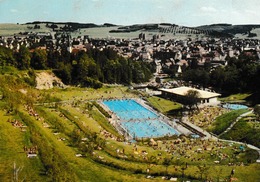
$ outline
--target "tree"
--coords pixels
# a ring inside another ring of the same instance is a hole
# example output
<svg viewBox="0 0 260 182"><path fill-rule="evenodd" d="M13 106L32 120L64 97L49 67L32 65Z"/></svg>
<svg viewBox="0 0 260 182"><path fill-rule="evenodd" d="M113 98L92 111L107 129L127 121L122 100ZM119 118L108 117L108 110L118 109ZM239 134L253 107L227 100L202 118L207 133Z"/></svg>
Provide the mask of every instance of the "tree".
<svg viewBox="0 0 260 182"><path fill-rule="evenodd" d="M202 69L190 69L186 71L185 71L182 76L183 76L183 80L188 81L186 82L191 81L195 83L199 84L205 87L207 87L210 80L210 78L209 74L206 70Z"/></svg>
<svg viewBox="0 0 260 182"><path fill-rule="evenodd" d="M193 89L189 90L188 90L186 94L184 95L183 100L184 105L188 106L190 110L191 110L194 105L198 108L198 106L197 105L200 100L199 98L200 96L199 92L196 90L191 90Z"/></svg>
<svg viewBox="0 0 260 182"><path fill-rule="evenodd" d="M71 135L71 141L73 146L78 146L80 144L82 137L81 131L80 130L75 128L72 132Z"/></svg>
<svg viewBox="0 0 260 182"><path fill-rule="evenodd" d="M59 69L54 71L56 75L60 78L61 78L62 82L66 84L71 84L72 78L72 68L71 64L65 64L62 62L57 64Z"/></svg>
<svg viewBox="0 0 260 182"><path fill-rule="evenodd" d="M24 69L28 69L30 66L31 58L31 54L28 48L23 45L24 46L21 46L17 55L17 64L18 68L24 70Z"/></svg>
<svg viewBox="0 0 260 182"><path fill-rule="evenodd" d="M168 168L171 163L171 159L167 158L164 158L163 163L162 163L166 168L165 176L166 175L168 175Z"/></svg>
<svg viewBox="0 0 260 182"><path fill-rule="evenodd" d="M84 84L82 83L85 82L91 82L90 78L96 79L97 81L100 72L100 68L97 66L95 62L92 58L88 57L88 55L84 53L79 59L74 67L73 75L74 77L74 83Z"/></svg>
<svg viewBox="0 0 260 182"><path fill-rule="evenodd" d="M31 66L35 69L47 69L47 52L44 50L40 49L36 49L33 53L31 64Z"/></svg>
<svg viewBox="0 0 260 182"><path fill-rule="evenodd" d="M187 161L186 164L181 166L182 178L184 178L185 172L185 171L188 167Z"/></svg>
<svg viewBox="0 0 260 182"><path fill-rule="evenodd" d="M10 65L16 66L14 56L13 58L13 53L11 49L6 48L2 46L0 46L0 66L5 67L3 66Z"/></svg>
<svg viewBox="0 0 260 182"><path fill-rule="evenodd" d="M207 176L207 174L210 167L209 167L205 165L199 165L198 167L197 165L198 171L197 171L200 175L200 179L203 179L203 175L205 175L206 178Z"/></svg>
<svg viewBox="0 0 260 182"><path fill-rule="evenodd" d="M220 67L217 67L216 69L211 72L210 77L210 84L216 88L217 90L221 91L223 88L223 86L225 82L225 72L224 68Z"/></svg>
<svg viewBox="0 0 260 182"><path fill-rule="evenodd" d="M79 59L75 65L74 66L72 73L73 83L75 84L79 84L80 86L87 87L99 88L102 87L102 83L97 79L100 77L101 73L101 71L99 67L92 58L88 57L88 55L84 53Z"/></svg>
<svg viewBox="0 0 260 182"><path fill-rule="evenodd" d="M132 76L133 80L132 81L136 83L140 83L144 82L149 81L149 78L150 80L152 74L151 71L146 63L134 62L133 61L132 67L133 65L132 70Z"/></svg>
<svg viewBox="0 0 260 182"><path fill-rule="evenodd" d="M47 66L50 68L58 68L58 69L60 68L58 63L62 62L61 61L61 56L59 52L54 50L55 49L49 49L47 53L48 54L47 57Z"/></svg>

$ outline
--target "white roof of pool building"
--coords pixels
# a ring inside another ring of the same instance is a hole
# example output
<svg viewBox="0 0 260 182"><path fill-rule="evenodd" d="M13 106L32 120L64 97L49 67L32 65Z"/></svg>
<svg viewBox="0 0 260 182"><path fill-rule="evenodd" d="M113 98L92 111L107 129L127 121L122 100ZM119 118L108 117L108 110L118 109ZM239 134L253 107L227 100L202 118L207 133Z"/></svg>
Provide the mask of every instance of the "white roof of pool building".
<svg viewBox="0 0 260 182"><path fill-rule="evenodd" d="M178 95L185 96L185 95L189 90L193 90L198 91L199 95L199 98L204 99L212 98L220 96L221 94L213 92L211 92L207 91L194 88L188 87L182 86L184 87L180 87L171 89L159 89L162 91Z"/></svg>

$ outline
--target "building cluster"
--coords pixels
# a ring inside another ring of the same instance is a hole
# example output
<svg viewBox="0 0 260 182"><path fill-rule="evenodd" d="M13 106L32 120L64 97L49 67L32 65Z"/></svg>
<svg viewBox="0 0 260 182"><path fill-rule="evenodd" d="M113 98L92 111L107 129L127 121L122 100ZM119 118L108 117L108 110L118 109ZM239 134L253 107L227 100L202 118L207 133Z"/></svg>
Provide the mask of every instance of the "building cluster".
<svg viewBox="0 0 260 182"><path fill-rule="evenodd" d="M37 32L39 33L22 33L12 36L4 37L0 35L0 45L18 51L22 45L32 49L38 48L39 49L54 50L60 52L65 50L71 53L76 53L80 51L88 51L88 49L95 48L101 51L104 49L112 49L118 52L121 56L141 61L154 62L156 66L156 73L163 73L163 68L170 68L175 67L177 73L182 73L181 67L184 66L189 67L192 63L192 61L196 60L198 66L203 66L208 63L213 67L227 64L227 57L233 57L237 58L242 52L249 56L255 56L257 62L260 58L260 41L255 39L210 38L188 38L184 40L171 39L165 40L162 34L157 34L153 35L145 33L141 33L136 39L118 39L114 38L100 39L92 39L87 35L83 35L72 37L72 34L68 32L48 32L43 33Z"/></svg>

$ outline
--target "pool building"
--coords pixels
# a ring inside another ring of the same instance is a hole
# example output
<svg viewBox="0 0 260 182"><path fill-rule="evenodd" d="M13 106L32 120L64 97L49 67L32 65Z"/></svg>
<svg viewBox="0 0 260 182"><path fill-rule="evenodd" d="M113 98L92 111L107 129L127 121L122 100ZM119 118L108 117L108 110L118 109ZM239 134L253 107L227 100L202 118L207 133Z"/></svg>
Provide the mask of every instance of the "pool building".
<svg viewBox="0 0 260 182"><path fill-rule="evenodd" d="M177 125L175 121L171 121L166 117L159 113L158 113L148 106L144 104L142 100L132 99L122 99L118 100L106 100L101 102L101 104L105 109L109 111L114 115L113 124L119 132L129 139L155 138L178 135L182 133L178 130L182 128Z"/></svg>
<svg viewBox="0 0 260 182"><path fill-rule="evenodd" d="M200 104L211 105L216 105L221 103L218 101L218 97L222 95L221 94L213 92L211 92L194 88L188 87L183 86L183 87L174 88L170 89L160 89L164 98L168 98L175 101L182 103L183 99L184 98L186 93L190 90L193 90L198 92L199 94L199 102Z"/></svg>

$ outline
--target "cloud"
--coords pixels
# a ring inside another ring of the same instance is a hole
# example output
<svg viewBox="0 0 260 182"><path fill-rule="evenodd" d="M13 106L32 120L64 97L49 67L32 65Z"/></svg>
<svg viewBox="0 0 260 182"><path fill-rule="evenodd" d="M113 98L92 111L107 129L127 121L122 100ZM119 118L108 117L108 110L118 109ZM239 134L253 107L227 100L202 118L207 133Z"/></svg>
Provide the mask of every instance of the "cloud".
<svg viewBox="0 0 260 182"><path fill-rule="evenodd" d="M204 7L206 6L202 7L199 9L203 12L208 13L214 13L218 11L213 7Z"/></svg>

